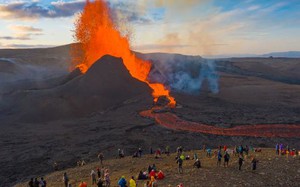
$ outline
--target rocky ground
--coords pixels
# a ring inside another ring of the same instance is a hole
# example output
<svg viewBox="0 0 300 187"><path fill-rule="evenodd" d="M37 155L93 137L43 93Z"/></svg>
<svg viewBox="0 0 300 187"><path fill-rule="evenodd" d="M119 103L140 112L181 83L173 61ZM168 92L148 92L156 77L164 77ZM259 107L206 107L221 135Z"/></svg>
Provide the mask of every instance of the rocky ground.
<svg viewBox="0 0 300 187"><path fill-rule="evenodd" d="M230 163L228 168L220 167L216 167L216 157L208 158L203 150L187 151L186 150L185 155L192 155L196 152L202 164L202 168L198 169L192 167L194 161L190 160L184 161L183 167L184 169L184 174L177 174L177 166L175 160L175 152L169 156L163 155L161 159L155 159L153 155L146 155L141 158L131 158L130 156L123 159L110 159L104 161L104 167L109 169L113 186L117 186L117 180L124 175L128 179L132 176L137 177L137 173L141 170L146 172L148 165L156 164L157 168L165 173L166 177L164 180L157 181L159 186L170 186L174 187L180 183L182 183L187 187L210 186L297 186L300 182L300 157L295 157L279 156L275 154L274 149L262 149L262 152L252 152L247 156L245 156L245 162L240 172L238 169L237 156L231 155ZM68 173L72 186L77 186L82 181L86 181L88 186L92 186L89 174L93 170L100 166L100 162L93 162L83 166L59 171L43 176L46 178L48 185L56 187L63 186L62 180L62 176L64 172ZM251 171L251 158L254 156L259 160L256 171ZM26 187L26 182L15 185L18 187ZM142 186L147 181L138 181L138 186Z"/></svg>

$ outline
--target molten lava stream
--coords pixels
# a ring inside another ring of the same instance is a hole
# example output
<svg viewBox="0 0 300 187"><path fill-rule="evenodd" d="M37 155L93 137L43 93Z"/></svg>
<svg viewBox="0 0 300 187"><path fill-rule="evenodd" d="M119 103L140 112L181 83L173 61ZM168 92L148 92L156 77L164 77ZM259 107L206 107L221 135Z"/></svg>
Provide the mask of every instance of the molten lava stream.
<svg viewBox="0 0 300 187"><path fill-rule="evenodd" d="M161 83L150 83L147 78L151 69L151 63L138 58L131 52L128 38L126 36L122 36L116 25L111 18L109 9L106 3L102 0L96 0L92 2L88 0L87 1L83 11L79 16L75 24L75 38L76 42L80 43L82 48L81 50L76 49L73 53L73 64L77 67L84 73L86 72L91 65L104 55L110 55L122 58L125 65L132 77L148 84L153 90L154 101L157 101L159 96L166 96L170 101L169 106L173 107L176 103L175 99L171 97L169 92ZM76 54L76 51L83 51L83 54Z"/></svg>
<svg viewBox="0 0 300 187"><path fill-rule="evenodd" d="M232 128L222 128L204 124L200 123L187 121L180 118L174 114L170 113L153 113L152 110L149 110L140 112L140 115L144 117L149 117L154 119L160 125L170 129L188 131L201 133L218 135L233 136L240 136L263 137L300 137L300 124L295 125L285 124L268 124L246 125L236 126Z"/></svg>

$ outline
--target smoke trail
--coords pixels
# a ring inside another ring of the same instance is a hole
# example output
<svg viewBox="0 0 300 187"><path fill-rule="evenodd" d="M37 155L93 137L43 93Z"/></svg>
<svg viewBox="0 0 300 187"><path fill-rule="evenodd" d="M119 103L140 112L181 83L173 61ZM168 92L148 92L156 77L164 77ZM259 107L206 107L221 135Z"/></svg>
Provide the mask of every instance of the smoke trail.
<svg viewBox="0 0 300 187"><path fill-rule="evenodd" d="M173 91L181 93L194 94L199 94L203 87L205 81L207 81L210 92L217 94L219 91L219 83L218 85L219 76L215 69L215 60L211 59L205 59L198 56L190 56L176 55L170 56L166 59L161 56L156 56L153 54L150 55L154 57L152 59L154 67L151 71L150 77L150 81L163 83L163 84L168 86Z"/></svg>

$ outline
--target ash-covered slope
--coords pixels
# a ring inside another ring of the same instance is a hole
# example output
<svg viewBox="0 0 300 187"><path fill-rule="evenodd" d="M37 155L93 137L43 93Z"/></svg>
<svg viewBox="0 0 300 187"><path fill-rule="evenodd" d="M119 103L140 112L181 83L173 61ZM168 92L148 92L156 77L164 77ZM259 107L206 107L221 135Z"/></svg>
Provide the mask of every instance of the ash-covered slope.
<svg viewBox="0 0 300 187"><path fill-rule="evenodd" d="M66 83L54 88L38 90L28 90L17 92L7 96L0 105L1 117L2 118L6 116L13 116L14 119L18 119L23 121L32 122L55 120L66 118L82 117L97 111L105 110L111 107L119 106L125 101L136 97L145 99L151 103L151 90L146 84L135 79L131 76L126 68L123 64L122 59L106 55L97 61L86 73L75 78Z"/></svg>

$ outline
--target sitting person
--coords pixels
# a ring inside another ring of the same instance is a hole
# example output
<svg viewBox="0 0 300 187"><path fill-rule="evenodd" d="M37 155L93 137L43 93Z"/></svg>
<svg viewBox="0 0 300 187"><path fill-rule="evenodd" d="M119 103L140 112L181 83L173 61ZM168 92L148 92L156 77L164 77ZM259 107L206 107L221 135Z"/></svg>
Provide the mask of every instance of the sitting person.
<svg viewBox="0 0 300 187"><path fill-rule="evenodd" d="M147 179L147 175L141 171L140 172L138 176L138 180L146 180Z"/></svg>
<svg viewBox="0 0 300 187"><path fill-rule="evenodd" d="M136 151L133 155L132 157L135 158L139 157L138 156L138 152Z"/></svg>
<svg viewBox="0 0 300 187"><path fill-rule="evenodd" d="M190 160L190 156L188 154L185 159L186 160Z"/></svg>
<svg viewBox="0 0 300 187"><path fill-rule="evenodd" d="M152 169L152 170L149 174L149 178L155 177L154 178L156 177L156 173L154 169Z"/></svg>
<svg viewBox="0 0 300 187"><path fill-rule="evenodd" d="M197 168L201 168L201 163L199 159L196 159L196 160L193 165L193 166Z"/></svg>
<svg viewBox="0 0 300 187"><path fill-rule="evenodd" d="M157 175L157 179L161 180L165 178L165 175L164 174L160 169Z"/></svg>

